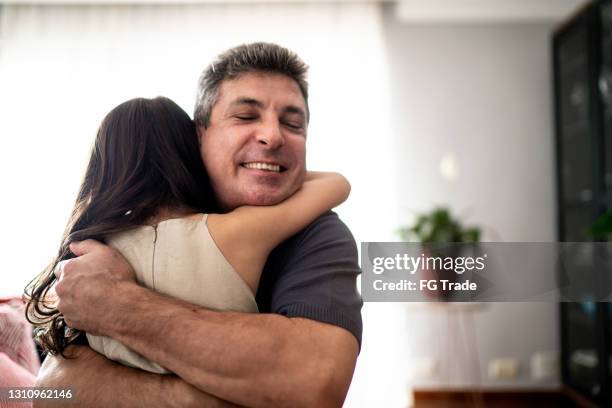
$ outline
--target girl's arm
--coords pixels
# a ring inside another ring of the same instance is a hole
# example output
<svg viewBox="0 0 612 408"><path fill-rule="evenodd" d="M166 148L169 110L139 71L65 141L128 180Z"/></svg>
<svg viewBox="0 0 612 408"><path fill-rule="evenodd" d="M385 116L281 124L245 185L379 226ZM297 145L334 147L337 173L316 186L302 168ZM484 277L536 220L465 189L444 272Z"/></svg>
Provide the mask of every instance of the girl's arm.
<svg viewBox="0 0 612 408"><path fill-rule="evenodd" d="M350 193L350 183L339 173L315 172L308 172L302 187L294 194L279 204L270 206L242 206L227 214L211 214L208 218L209 230L218 247L237 272L241 274L251 289L256 290L260 274L270 251L286 239L303 229L322 214L345 201Z"/></svg>

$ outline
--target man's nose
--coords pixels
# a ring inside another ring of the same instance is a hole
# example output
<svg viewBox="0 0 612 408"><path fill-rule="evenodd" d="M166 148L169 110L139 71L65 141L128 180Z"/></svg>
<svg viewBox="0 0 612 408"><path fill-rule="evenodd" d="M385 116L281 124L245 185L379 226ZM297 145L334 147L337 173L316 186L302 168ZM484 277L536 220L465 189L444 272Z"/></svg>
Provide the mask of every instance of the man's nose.
<svg viewBox="0 0 612 408"><path fill-rule="evenodd" d="M276 149L283 146L285 143L285 138L280 127L280 123L271 121L269 123L265 123L259 130L256 137L258 143L265 145L271 149Z"/></svg>

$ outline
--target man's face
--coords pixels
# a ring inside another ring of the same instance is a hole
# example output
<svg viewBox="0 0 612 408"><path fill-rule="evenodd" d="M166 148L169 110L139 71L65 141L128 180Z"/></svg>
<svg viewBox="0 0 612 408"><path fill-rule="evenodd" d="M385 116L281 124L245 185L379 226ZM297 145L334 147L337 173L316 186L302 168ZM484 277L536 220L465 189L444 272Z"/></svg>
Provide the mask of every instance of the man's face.
<svg viewBox="0 0 612 408"><path fill-rule="evenodd" d="M224 210L231 210L241 205L272 205L280 202L295 192L302 184L305 174L306 108L304 99L296 82L285 75L265 73L246 73L236 79L222 81L217 101L212 110L208 128L199 127L201 142L201 154L218 200Z"/></svg>

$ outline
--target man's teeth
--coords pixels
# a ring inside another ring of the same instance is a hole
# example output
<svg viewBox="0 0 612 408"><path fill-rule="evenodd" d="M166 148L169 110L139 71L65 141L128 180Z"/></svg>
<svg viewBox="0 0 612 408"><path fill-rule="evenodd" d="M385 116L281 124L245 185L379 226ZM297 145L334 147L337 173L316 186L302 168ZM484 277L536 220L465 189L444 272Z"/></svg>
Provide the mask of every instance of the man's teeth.
<svg viewBox="0 0 612 408"><path fill-rule="evenodd" d="M253 162L255 163L245 163L243 166L250 169L265 170L269 171L280 172L280 166L275 164L261 163Z"/></svg>

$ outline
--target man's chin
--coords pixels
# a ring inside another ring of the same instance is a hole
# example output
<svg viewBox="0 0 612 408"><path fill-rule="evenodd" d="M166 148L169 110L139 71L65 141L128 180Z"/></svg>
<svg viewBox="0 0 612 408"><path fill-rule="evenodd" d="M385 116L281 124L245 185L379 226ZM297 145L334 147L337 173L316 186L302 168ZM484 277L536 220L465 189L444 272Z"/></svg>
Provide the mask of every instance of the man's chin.
<svg viewBox="0 0 612 408"><path fill-rule="evenodd" d="M275 205L280 203L290 196L292 194L275 194L273 195L258 195L253 197L249 197L245 199L245 203L242 205L264 206L268 206Z"/></svg>
<svg viewBox="0 0 612 408"><path fill-rule="evenodd" d="M238 207L247 205L254 206L266 206L275 205L280 203L292 195L298 189L292 189L294 190L278 191L278 190L266 192L265 191L249 192L236 195L229 200L224 200L220 197L218 197L220 204L225 211L230 211Z"/></svg>
<svg viewBox="0 0 612 408"><path fill-rule="evenodd" d="M266 206L275 205L280 203L288 198L298 190L299 186L283 186L285 187L265 188L248 191L240 197L244 200L244 205Z"/></svg>

